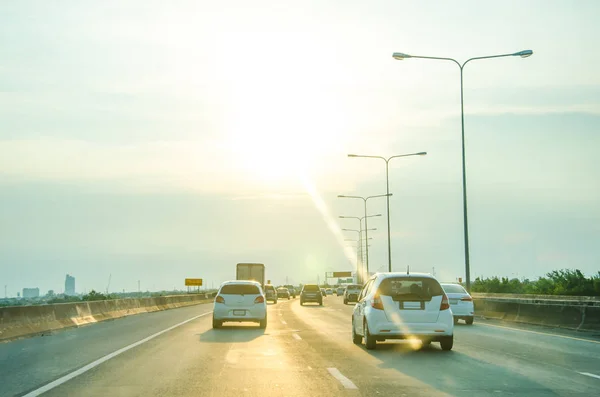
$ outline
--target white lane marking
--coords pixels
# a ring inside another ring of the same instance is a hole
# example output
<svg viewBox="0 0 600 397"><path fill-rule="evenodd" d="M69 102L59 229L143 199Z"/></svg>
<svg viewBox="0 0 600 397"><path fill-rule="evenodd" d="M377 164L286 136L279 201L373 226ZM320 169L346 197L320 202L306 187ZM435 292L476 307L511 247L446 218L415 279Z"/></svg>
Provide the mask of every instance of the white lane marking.
<svg viewBox="0 0 600 397"><path fill-rule="evenodd" d="M281 322L283 325L287 325L287 322L285 320L281 320Z"/></svg>
<svg viewBox="0 0 600 397"><path fill-rule="evenodd" d="M581 374L587 376L593 377L599 379L600 379L600 375L597 375L585 372L579 372L579 374Z"/></svg>
<svg viewBox="0 0 600 397"><path fill-rule="evenodd" d="M297 340L301 340L302 338L297 334L295 333L291 335Z"/></svg>
<svg viewBox="0 0 600 397"><path fill-rule="evenodd" d="M111 359L127 351L144 343L161 335L198 318L212 313L212 311L192 317L189 319L165 329L145 338L102 357L83 367L41 387L26 394L22 397L32 397L41 395L41 394L53 389L78 376Z"/></svg>
<svg viewBox="0 0 600 397"><path fill-rule="evenodd" d="M334 377L347 389L358 389L356 385L349 379L342 374L337 368L327 368L328 372Z"/></svg>
<svg viewBox="0 0 600 397"><path fill-rule="evenodd" d="M547 333L535 331L521 329L503 326L487 324L479 322L478 325L512 330L514 331L518 331L535 334L555 337L574 340L600 344L600 341L590 340L592 339L579 338L562 335Z"/></svg>

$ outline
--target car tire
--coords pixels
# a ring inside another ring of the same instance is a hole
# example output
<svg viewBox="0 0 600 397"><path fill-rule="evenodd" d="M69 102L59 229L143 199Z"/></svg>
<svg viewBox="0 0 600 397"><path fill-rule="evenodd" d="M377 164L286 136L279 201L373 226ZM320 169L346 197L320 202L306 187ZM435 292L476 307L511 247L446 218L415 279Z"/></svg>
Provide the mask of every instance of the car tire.
<svg viewBox="0 0 600 397"><path fill-rule="evenodd" d="M361 344L363 339L362 336L361 336L356 333L354 323L352 319L352 339L353 343L358 345Z"/></svg>
<svg viewBox="0 0 600 397"><path fill-rule="evenodd" d="M346 301L345 299L343 303L345 304L343 305L345 305L349 304L348 303L347 299Z"/></svg>
<svg viewBox="0 0 600 397"><path fill-rule="evenodd" d="M377 341L375 337L372 335L370 333L367 322L365 320L364 325L364 340L366 349L371 350L375 349Z"/></svg>
<svg viewBox="0 0 600 397"><path fill-rule="evenodd" d="M303 306L304 304L304 302L302 301L300 301L300 305Z"/></svg>
<svg viewBox="0 0 600 397"><path fill-rule="evenodd" d="M267 325L267 317L264 318L264 319L259 322L259 327L262 329L266 329Z"/></svg>
<svg viewBox="0 0 600 397"><path fill-rule="evenodd" d="M217 329L222 327L222 321L217 320L213 317L212 323L212 327L213 329Z"/></svg>
<svg viewBox="0 0 600 397"><path fill-rule="evenodd" d="M467 325L472 325L474 321L474 318L472 317L470 317L465 320L465 321Z"/></svg>
<svg viewBox="0 0 600 397"><path fill-rule="evenodd" d="M429 347L431 344L431 340L427 339L425 340L420 341L422 342L422 348Z"/></svg>
<svg viewBox="0 0 600 397"><path fill-rule="evenodd" d="M453 319L454 325L458 324L459 320L457 317L454 317Z"/></svg>
<svg viewBox="0 0 600 397"><path fill-rule="evenodd" d="M323 306L323 301L319 302L319 305L322 306Z"/></svg>
<svg viewBox="0 0 600 397"><path fill-rule="evenodd" d="M446 336L441 338L440 343L441 349L445 351L449 351L452 349L453 345L453 336Z"/></svg>

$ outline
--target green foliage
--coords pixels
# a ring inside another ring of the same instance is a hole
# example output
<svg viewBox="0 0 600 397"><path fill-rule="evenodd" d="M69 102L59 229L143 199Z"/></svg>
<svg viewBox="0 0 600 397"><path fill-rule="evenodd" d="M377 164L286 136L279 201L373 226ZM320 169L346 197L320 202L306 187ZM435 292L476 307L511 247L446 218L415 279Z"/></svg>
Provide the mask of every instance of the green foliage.
<svg viewBox="0 0 600 397"><path fill-rule="evenodd" d="M528 294L551 295L593 296L600 296L600 270L597 274L587 278L580 270L563 269L561 270L555 270L546 274L546 277L541 277L536 281L513 279L493 277L484 279L478 278L472 283L471 288L472 292L493 293Z"/></svg>
<svg viewBox="0 0 600 397"><path fill-rule="evenodd" d="M101 300L118 299L118 297L110 294L105 294L107 295L94 291L96 290L91 290L89 294L83 295L82 300L85 301L97 301Z"/></svg>

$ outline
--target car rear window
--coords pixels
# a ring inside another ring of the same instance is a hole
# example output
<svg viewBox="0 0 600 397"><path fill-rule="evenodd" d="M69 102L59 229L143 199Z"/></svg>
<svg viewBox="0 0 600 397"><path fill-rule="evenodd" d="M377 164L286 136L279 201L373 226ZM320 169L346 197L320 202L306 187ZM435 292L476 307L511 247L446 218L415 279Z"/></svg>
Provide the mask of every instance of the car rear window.
<svg viewBox="0 0 600 397"><path fill-rule="evenodd" d="M361 290L363 286L361 285L350 285L346 287L348 290Z"/></svg>
<svg viewBox="0 0 600 397"><path fill-rule="evenodd" d="M286 288L280 288L276 290L279 292L288 292L288 289Z"/></svg>
<svg viewBox="0 0 600 397"><path fill-rule="evenodd" d="M265 287L265 291L275 291L275 288L271 285L266 285Z"/></svg>
<svg viewBox="0 0 600 397"><path fill-rule="evenodd" d="M443 288L445 292L450 293L466 293L466 291L462 286L458 285L443 285Z"/></svg>
<svg viewBox="0 0 600 397"><path fill-rule="evenodd" d="M380 295L392 296L393 300L404 300L408 299L425 300L429 300L434 296L439 296L445 294L441 286L437 280L430 278L406 277L385 278L381 283L378 290Z"/></svg>
<svg viewBox="0 0 600 397"><path fill-rule="evenodd" d="M242 295L249 294L260 294L260 290L259 290L258 286L249 284L226 284L221 289L220 294Z"/></svg>
<svg viewBox="0 0 600 397"><path fill-rule="evenodd" d="M312 292L316 292L320 291L320 288L316 285L305 285L304 287L304 291Z"/></svg>

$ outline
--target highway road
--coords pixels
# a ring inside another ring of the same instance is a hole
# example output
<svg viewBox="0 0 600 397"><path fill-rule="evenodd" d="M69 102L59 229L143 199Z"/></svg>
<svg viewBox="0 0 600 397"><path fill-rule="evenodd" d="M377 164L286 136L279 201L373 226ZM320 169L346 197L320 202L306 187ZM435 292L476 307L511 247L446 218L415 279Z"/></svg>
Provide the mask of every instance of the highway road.
<svg viewBox="0 0 600 397"><path fill-rule="evenodd" d="M298 299L268 305L268 328L262 331L255 324L231 325L215 331L211 327L211 304L200 305L167 311L138 315L59 332L52 335L18 340L0 344L0 396L7 396L195 396L464 396L600 396L600 335L480 320L472 326L460 325L456 326L454 350L444 353L436 343L422 349L420 342L392 341L376 345L378 350L368 351L362 346L353 345L350 335L351 306L343 305L340 297L328 296L323 307L312 305L300 306Z"/></svg>

